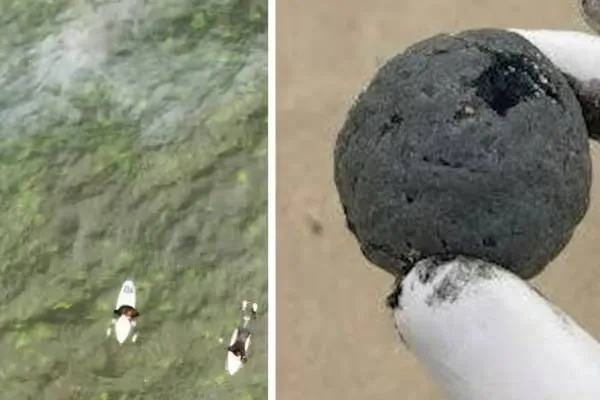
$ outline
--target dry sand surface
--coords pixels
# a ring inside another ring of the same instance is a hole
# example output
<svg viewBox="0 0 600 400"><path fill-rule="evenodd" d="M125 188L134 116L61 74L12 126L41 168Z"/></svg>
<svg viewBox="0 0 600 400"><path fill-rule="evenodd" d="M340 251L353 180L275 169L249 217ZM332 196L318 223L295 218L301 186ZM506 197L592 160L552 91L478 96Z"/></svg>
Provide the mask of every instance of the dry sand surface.
<svg viewBox="0 0 600 400"><path fill-rule="evenodd" d="M439 32L484 26L571 29L586 30L579 17L575 0L450 0L446 1L358 0L331 1L315 0L286 0L277 3L277 345L277 394L279 400L314 399L415 399L424 400L443 399L442 395L415 359L402 348L393 331L391 319L383 307L383 299L393 282L388 275L367 264L361 255L357 244L345 227L332 177L332 157L334 140L352 99L369 80L382 62L414 42ZM592 205L567 250L534 282L554 301L598 338L600 333L600 185L596 180L593 187ZM600 145L593 148L596 178L600 172Z"/></svg>

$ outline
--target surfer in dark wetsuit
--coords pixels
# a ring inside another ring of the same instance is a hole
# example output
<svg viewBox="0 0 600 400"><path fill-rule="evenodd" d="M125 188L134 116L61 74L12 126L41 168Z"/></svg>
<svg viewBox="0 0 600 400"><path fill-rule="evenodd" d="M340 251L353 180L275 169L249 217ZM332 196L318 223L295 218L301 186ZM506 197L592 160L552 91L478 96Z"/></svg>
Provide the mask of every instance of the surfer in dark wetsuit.
<svg viewBox="0 0 600 400"><path fill-rule="evenodd" d="M113 311L115 318L119 318L120 316L125 315L130 321L134 321L139 315L139 313L136 309L132 307L127 305L122 305L124 306L119 307L119 309Z"/></svg>
<svg viewBox="0 0 600 400"><path fill-rule="evenodd" d="M247 340L250 336L250 332L246 330L242 331L238 330L238 334L236 340L233 345L228 347L228 351L232 352L236 357L240 358L243 363L247 363L247 357L245 349L245 345Z"/></svg>
<svg viewBox="0 0 600 400"><path fill-rule="evenodd" d="M257 304L253 303L249 314L248 311L248 302L243 300L241 309L242 315L238 330L236 340L227 350L232 353L244 363L247 363L246 344L247 340L251 337L251 332L249 327L250 321L256 319L257 308Z"/></svg>
<svg viewBox="0 0 600 400"><path fill-rule="evenodd" d="M135 308L127 305L122 305L117 309L113 310L113 318L110 325L107 329L106 334L107 337L111 335L113 327L117 322L121 316L125 316L131 325L131 327L135 329L137 325L137 321L136 319L140 314ZM132 342L136 342L138 337L138 333L134 330L132 338Z"/></svg>

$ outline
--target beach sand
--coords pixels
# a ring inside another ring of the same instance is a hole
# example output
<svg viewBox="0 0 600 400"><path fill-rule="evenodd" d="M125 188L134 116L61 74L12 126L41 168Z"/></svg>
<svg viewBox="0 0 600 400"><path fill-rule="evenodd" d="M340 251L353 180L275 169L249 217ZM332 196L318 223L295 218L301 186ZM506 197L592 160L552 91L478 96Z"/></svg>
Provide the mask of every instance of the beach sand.
<svg viewBox="0 0 600 400"><path fill-rule="evenodd" d="M333 149L335 138L353 98L369 81L382 62L417 41L437 33L480 27L513 27L588 30L580 18L575 0L494 1L452 0L444 2L429 0L414 2L395 0L347 1L288 0L277 4L277 394L279 400L314 399L405 399L434 400L443 399L442 394L415 358L401 346L383 301L392 284L392 278L367 262L362 256L356 241L346 229L333 180ZM600 250L600 183L594 181L592 191L592 205L568 247L533 283L594 335L600 337ZM600 173L600 146L593 144L594 177Z"/></svg>

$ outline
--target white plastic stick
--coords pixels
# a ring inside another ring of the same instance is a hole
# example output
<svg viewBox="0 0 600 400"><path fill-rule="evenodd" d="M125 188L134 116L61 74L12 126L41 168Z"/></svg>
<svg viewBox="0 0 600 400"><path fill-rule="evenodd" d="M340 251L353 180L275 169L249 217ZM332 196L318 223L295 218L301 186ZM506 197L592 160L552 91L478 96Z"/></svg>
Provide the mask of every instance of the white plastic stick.
<svg viewBox="0 0 600 400"><path fill-rule="evenodd" d="M575 322L518 277L494 265L471 259L458 258L436 267L428 260L421 261L402 281L400 293L392 298L398 300L393 312L397 330L413 354L421 361L452 400L536 400L561 399L600 400L600 344Z"/></svg>
<svg viewBox="0 0 600 400"><path fill-rule="evenodd" d="M588 81L594 79L600 79L600 36L577 31L543 30L511 29L509 30L522 36L538 48L564 73L568 74L581 81Z"/></svg>

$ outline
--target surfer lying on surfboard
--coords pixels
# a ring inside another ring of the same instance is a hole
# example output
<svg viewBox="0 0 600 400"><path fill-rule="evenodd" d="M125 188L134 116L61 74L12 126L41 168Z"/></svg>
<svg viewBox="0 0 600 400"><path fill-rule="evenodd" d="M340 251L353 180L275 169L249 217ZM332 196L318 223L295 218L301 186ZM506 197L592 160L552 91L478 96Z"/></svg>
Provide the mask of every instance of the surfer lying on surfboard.
<svg viewBox="0 0 600 400"><path fill-rule="evenodd" d="M136 319L140 314L136 308L136 290L134 282L131 280L126 280L123 284L119 293L115 307L113 310L113 319L110 326L107 330L106 335L110 336L114 327L116 339L121 344L133 333L131 341L136 342L138 335L135 330L137 323Z"/></svg>
<svg viewBox="0 0 600 400"><path fill-rule="evenodd" d="M242 315L240 323L237 330L237 336L235 342L226 349L232 353L244 363L247 363L246 342L251 336L250 325L250 321L256 319L257 308L257 304L253 303L249 313L248 312L248 302L244 300L241 309Z"/></svg>
<svg viewBox="0 0 600 400"><path fill-rule="evenodd" d="M130 306L126 305L122 306L117 310L114 310L113 313L115 317L116 318L120 318L118 317L124 316L133 324L135 325L136 319L140 314L139 313L136 309Z"/></svg>

